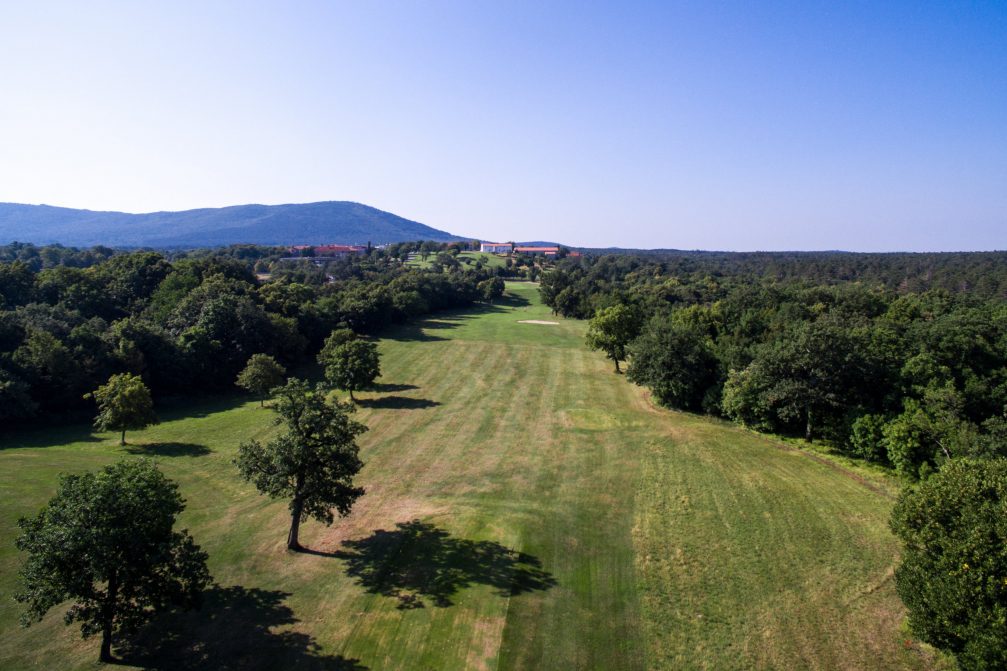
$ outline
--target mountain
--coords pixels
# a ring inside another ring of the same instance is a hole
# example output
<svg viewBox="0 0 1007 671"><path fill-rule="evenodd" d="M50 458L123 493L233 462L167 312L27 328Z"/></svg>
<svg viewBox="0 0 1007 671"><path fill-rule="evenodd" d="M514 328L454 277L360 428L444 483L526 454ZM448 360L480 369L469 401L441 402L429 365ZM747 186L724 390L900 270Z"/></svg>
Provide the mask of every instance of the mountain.
<svg viewBox="0 0 1007 671"><path fill-rule="evenodd" d="M345 244L386 243L417 240L453 241L464 238L362 204L343 201L328 201L305 204L265 205L250 204L237 206L139 214L83 210L49 206L0 203L0 244L16 241L40 244L59 243L68 246L156 247L160 248L201 247L244 243L268 245L339 243Z"/></svg>

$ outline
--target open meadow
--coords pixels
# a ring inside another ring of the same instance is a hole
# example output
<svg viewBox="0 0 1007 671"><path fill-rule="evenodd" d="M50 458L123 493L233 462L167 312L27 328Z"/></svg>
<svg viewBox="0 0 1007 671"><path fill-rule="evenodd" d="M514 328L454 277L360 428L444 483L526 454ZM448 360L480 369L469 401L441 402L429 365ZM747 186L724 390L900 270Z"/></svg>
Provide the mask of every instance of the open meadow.
<svg viewBox="0 0 1007 671"><path fill-rule="evenodd" d="M507 295L495 305L440 315L386 333L380 342L383 374L375 391L360 393L358 418L371 428L360 440L365 467L359 481L367 489L350 516L328 527L309 520L301 529L306 555L286 552L287 504L261 496L240 478L232 462L240 442L271 435L273 413L240 396L162 411L161 425L126 435L130 445L120 449L115 436L77 426L4 435L0 450L0 669L96 669L97 640L82 641L77 626L65 627L59 611L26 630L18 626L16 519L36 512L55 492L58 474L98 468L123 457L150 456L179 484L188 506L181 520L206 552L216 583L200 612L163 619L115 652L130 668L307 669L928 669L939 663L900 628L904 610L893 588L892 573L898 549L887 523L897 486L879 475L855 471L720 421L653 408L642 389L613 374L611 363L583 345L584 323L555 317L540 303L535 283L509 283Z"/></svg>

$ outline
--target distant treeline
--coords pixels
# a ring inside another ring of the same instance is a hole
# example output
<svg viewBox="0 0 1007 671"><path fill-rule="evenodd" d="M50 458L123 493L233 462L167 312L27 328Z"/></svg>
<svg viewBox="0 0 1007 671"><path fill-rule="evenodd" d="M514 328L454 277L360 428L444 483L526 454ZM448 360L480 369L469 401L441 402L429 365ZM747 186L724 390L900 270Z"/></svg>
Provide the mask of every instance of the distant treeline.
<svg viewBox="0 0 1007 671"><path fill-rule="evenodd" d="M583 318L599 317L598 326L624 336L629 379L651 389L659 404L725 416L763 430L826 439L850 455L891 465L912 478L957 456L1007 456L1007 306L1003 292L1007 284L1007 254L987 253L935 255L685 255L668 259L620 255L564 260L542 278L541 291L544 301L562 315Z"/></svg>
<svg viewBox="0 0 1007 671"><path fill-rule="evenodd" d="M793 252L715 252L668 250L581 250L596 258L605 256L622 260L613 262L620 268L656 266L662 274L694 277L699 275L724 276L741 276L775 281L804 280L817 284L831 284L843 282L862 282L872 286L883 286L903 293L939 289L1007 299L1007 251L979 252L915 253Z"/></svg>
<svg viewBox="0 0 1007 671"><path fill-rule="evenodd" d="M439 243L426 251L446 256L426 270L404 266L401 258L424 243L407 244L317 266L312 261L280 262L285 249L243 246L166 255L152 251L120 252L100 247L85 250L15 244L0 248L0 421L5 425L21 421L85 416L88 405L82 397L117 372L140 373L156 397L228 389L253 353L266 353L289 365L311 360L333 328L350 328L363 335L432 311L464 306L500 293L503 275L522 274L523 267L484 269L481 264L464 264Z"/></svg>

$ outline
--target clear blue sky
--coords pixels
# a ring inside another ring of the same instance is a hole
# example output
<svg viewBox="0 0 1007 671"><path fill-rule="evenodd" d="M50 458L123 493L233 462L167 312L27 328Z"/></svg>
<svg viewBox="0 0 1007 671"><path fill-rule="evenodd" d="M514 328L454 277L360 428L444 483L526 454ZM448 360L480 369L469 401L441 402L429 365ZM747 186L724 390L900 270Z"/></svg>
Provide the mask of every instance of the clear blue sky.
<svg viewBox="0 0 1007 671"><path fill-rule="evenodd" d="M550 239L577 245L722 249L970 250L1007 248L1007 2L737 2L417 2L24 2L0 4L0 200L137 212L254 203L356 200L456 233L487 239Z"/></svg>

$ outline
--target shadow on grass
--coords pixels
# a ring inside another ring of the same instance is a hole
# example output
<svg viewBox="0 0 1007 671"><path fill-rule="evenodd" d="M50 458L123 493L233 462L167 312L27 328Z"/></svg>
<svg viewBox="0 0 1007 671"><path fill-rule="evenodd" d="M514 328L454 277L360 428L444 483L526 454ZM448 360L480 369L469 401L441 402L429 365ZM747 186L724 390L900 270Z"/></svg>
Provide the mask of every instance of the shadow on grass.
<svg viewBox="0 0 1007 671"><path fill-rule="evenodd" d="M504 293L504 295L494 300L494 304L513 308L524 307L531 305L530 301L522 296Z"/></svg>
<svg viewBox="0 0 1007 671"><path fill-rule="evenodd" d="M505 312L509 309L498 305L480 303L461 311L450 311L438 313L419 320L402 325L383 332L381 338L398 341L442 341L448 339L431 333L434 331L455 329L466 321L474 319L483 314Z"/></svg>
<svg viewBox="0 0 1007 671"><path fill-rule="evenodd" d="M176 442L157 442L159 443L135 444L127 444L124 449L131 454L141 455L175 457L185 456L188 457L205 456L213 451L204 445L192 443Z"/></svg>
<svg viewBox="0 0 1007 671"><path fill-rule="evenodd" d="M155 619L134 636L123 641L116 651L122 662L148 669L186 671L200 669L233 670L302 669L312 671L367 671L359 660L321 654L321 647L311 635L300 632L274 629L296 624L299 620L284 602L291 594L285 592L238 586L223 587L215 586L204 593L204 602L201 610L184 613L170 613Z"/></svg>
<svg viewBox="0 0 1007 671"><path fill-rule="evenodd" d="M378 530L365 539L343 541L343 550L332 553L312 552L338 558L346 563L346 572L369 592L395 598L400 609L424 608L427 600L437 607L453 606L452 597L461 589L477 584L491 586L499 596L510 596L532 591L547 590L557 584L555 578L542 568L540 561L533 556L515 551L493 541L475 541L453 537L446 531L418 520L397 524L394 531Z"/></svg>
<svg viewBox="0 0 1007 671"><path fill-rule="evenodd" d="M415 385L409 384L383 383L376 383L372 385L372 390L382 393L400 392L414 390L420 388Z"/></svg>
<svg viewBox="0 0 1007 671"><path fill-rule="evenodd" d="M32 426L14 427L8 432L0 431L0 450L15 448L42 448L63 446L75 443L100 443L104 440L93 434L92 425L88 424L75 424L63 426Z"/></svg>
<svg viewBox="0 0 1007 671"><path fill-rule="evenodd" d="M441 405L439 402L427 399L413 398L393 395L385 397L369 399L357 399L356 404L361 407L383 409L421 409L435 407Z"/></svg>
<svg viewBox="0 0 1007 671"><path fill-rule="evenodd" d="M216 396L211 395L181 396L170 397L158 402L156 410L162 422L193 418L204 418L214 414L234 409L244 405L254 397L243 394L226 393L226 395Z"/></svg>

